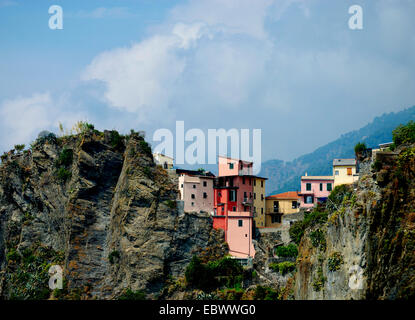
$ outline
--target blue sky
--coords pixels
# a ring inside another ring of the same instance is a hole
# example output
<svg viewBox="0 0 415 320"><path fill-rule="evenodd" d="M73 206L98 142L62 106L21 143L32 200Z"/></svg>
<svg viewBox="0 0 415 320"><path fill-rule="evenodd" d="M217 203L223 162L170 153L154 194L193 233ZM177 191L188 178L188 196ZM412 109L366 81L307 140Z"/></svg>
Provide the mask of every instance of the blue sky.
<svg viewBox="0 0 415 320"><path fill-rule="evenodd" d="M76 120L88 120L101 129L116 129L127 133L130 128L145 130L150 141L154 130L161 128L174 128L176 120L184 120L186 129L233 128L262 128L262 158L290 160L335 139L343 133L359 128L384 112L397 111L415 105L415 2L408 0L351 1L311 0L190 0L184 1L162 0L90 0L86 1L70 0L0 0L0 150L7 150L17 143L30 143L43 128L57 132L59 121L69 129ZM63 7L64 30L49 30L48 7L55 4ZM353 3L363 7L363 30L350 30L347 23L350 16L348 9Z"/></svg>

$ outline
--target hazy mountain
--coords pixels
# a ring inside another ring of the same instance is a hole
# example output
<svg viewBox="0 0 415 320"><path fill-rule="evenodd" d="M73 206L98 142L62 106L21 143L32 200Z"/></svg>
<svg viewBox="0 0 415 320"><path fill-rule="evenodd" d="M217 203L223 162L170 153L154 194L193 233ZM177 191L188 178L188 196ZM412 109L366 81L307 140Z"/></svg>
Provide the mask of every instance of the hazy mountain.
<svg viewBox="0 0 415 320"><path fill-rule="evenodd" d="M388 142L392 140L392 130L400 124L406 123L410 120L415 120L415 106L399 112L384 114L375 118L372 122L360 129L341 135L338 139L319 148L313 152L302 156L290 162L285 162L281 160L270 160L263 163L261 169L260 175L268 177L267 186L267 194L273 194L288 191L300 190L300 177L306 172L310 175L327 175L331 174L332 159L337 158L350 158L354 157L354 147L356 143L360 141L365 142L368 147L375 147L380 143Z"/></svg>

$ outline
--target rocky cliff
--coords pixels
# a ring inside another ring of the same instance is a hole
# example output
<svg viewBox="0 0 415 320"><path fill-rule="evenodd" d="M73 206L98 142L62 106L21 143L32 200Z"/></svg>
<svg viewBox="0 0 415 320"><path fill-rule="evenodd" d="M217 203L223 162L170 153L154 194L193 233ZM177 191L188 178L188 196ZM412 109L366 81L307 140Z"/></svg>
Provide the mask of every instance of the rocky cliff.
<svg viewBox="0 0 415 320"><path fill-rule="evenodd" d="M224 255L227 249L221 232L212 229L212 217L202 214L182 214L176 207L177 187L165 170L155 165L152 158L151 149L140 134L133 132L127 136L121 136L115 131L98 132L92 128L86 128L81 134L57 138L53 134L43 135L26 151L13 151L3 156L0 168L0 297L4 299L46 299L52 296L48 286L48 268L54 264L62 266L65 278L64 288L54 295L70 299L106 299L117 298L128 289L133 291L141 290L151 298L156 298L169 278L181 275L194 254L199 253L216 258Z"/></svg>
<svg viewBox="0 0 415 320"><path fill-rule="evenodd" d="M345 187L334 195L326 208L318 208L312 215L317 218L309 220L300 244L294 290L295 299L392 299L413 298L415 294L415 183L414 179L415 167L415 150L413 145L401 146L396 152L382 152L362 161L360 167L360 178L357 184L349 188Z"/></svg>

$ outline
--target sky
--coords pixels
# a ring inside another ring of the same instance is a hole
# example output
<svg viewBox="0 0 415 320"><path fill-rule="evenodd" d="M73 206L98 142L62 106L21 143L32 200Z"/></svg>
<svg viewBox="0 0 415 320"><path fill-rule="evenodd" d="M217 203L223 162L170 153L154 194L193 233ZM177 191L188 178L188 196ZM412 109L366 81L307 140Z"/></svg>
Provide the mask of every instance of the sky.
<svg viewBox="0 0 415 320"><path fill-rule="evenodd" d="M131 129L144 130L151 144L154 131L165 127L175 132L176 121L184 121L185 130L197 127L207 133L207 129L262 129L262 160L274 159L291 160L336 139L342 134L359 128L385 112L400 111L415 104L415 0L342 1L320 0L90 0L0 0L0 153L20 143L30 144L43 129L58 132L59 122L69 129L78 120L91 122L99 129L115 129L126 134ZM348 27L351 5L361 5L363 12L363 30L353 30ZM63 30L49 29L49 8L57 4L63 9Z"/></svg>

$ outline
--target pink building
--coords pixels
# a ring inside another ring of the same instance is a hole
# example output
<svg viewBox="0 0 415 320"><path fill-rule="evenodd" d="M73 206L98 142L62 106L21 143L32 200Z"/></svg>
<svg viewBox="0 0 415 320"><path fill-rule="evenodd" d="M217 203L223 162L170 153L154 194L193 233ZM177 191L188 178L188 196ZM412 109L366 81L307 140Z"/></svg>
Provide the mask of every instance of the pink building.
<svg viewBox="0 0 415 320"><path fill-rule="evenodd" d="M301 177L301 192L299 193L300 199L300 207L306 208L310 208L318 203L322 203L326 202L329 195L333 188L334 180L334 176L308 176L306 172L306 175Z"/></svg>
<svg viewBox="0 0 415 320"><path fill-rule="evenodd" d="M229 246L230 254L238 258L245 258L254 257L255 251L252 242L253 218L252 210L253 200L253 184L254 176L252 176L252 171L253 163L226 157L219 157L219 176L215 179L214 188L214 228L222 228L225 232L225 239Z"/></svg>
<svg viewBox="0 0 415 320"><path fill-rule="evenodd" d="M213 190L213 181L215 176L209 172L204 172L180 169L176 169L176 174L178 174L178 179L180 195L180 200L184 201L184 212L197 212L204 211L213 214L214 199Z"/></svg>

